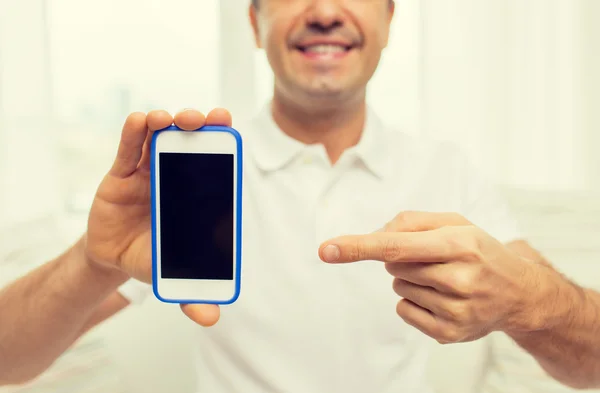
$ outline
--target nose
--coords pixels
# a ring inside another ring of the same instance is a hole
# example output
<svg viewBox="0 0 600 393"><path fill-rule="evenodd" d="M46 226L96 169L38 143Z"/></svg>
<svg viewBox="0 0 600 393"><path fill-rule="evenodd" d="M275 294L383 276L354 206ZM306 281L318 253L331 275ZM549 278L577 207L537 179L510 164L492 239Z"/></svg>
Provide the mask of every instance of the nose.
<svg viewBox="0 0 600 393"><path fill-rule="evenodd" d="M344 14L339 0L312 0L310 8L308 11L307 22L310 27L321 32L326 32L341 26L344 24Z"/></svg>

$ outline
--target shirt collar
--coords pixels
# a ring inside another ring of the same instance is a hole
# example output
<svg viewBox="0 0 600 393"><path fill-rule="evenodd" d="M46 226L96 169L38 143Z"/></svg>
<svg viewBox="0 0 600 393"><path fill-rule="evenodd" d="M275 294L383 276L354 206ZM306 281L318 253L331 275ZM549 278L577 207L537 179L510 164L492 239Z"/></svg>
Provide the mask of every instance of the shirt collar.
<svg viewBox="0 0 600 393"><path fill-rule="evenodd" d="M375 112L369 107L367 107L365 126L360 140L358 144L352 148L347 152L355 151L357 156L369 171L379 178L383 178L388 174L391 167L389 149L390 149L389 140L389 131L383 122Z"/></svg>
<svg viewBox="0 0 600 393"><path fill-rule="evenodd" d="M252 133L249 139L248 144L251 149L254 159L261 170L268 172L275 171L280 169L293 160L306 146L302 143L292 138L279 129L272 116L270 102L264 105L252 122Z"/></svg>
<svg viewBox="0 0 600 393"><path fill-rule="evenodd" d="M259 112L252 122L253 126L252 134L248 143L255 161L261 170L268 172L276 171L283 168L309 146L290 137L279 128L272 117L270 101ZM388 132L380 118L368 106L367 110L365 126L359 143L346 151L343 155L353 155L360 160L369 171L379 178L383 178L389 171Z"/></svg>

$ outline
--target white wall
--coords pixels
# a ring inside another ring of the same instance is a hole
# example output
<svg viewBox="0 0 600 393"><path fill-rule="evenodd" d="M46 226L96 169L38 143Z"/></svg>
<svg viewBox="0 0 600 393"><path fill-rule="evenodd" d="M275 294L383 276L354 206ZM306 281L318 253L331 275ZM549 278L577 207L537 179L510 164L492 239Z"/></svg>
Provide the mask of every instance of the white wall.
<svg viewBox="0 0 600 393"><path fill-rule="evenodd" d="M584 124L586 131L586 143L587 169L594 188L600 191L600 156L599 152L600 142L600 57L599 53L600 25L598 22L600 17L600 2L596 0L581 0L583 5L582 8L581 35L583 39L583 50L586 55L580 71L584 79L584 100L582 104L584 108L585 117Z"/></svg>
<svg viewBox="0 0 600 393"><path fill-rule="evenodd" d="M220 105L230 110L234 117L234 126L241 119L247 119L253 115L257 104L256 93L259 81L255 78L255 45L248 17L248 7L251 2L244 0L220 0L220 19L221 47L226 49L220 51L221 70L220 91ZM243 70L234 65L243 65Z"/></svg>
<svg viewBox="0 0 600 393"><path fill-rule="evenodd" d="M422 117L423 131L430 135L452 140L462 145L471 156L473 161L499 182L515 187L552 190L578 189L587 186L586 163L581 153L585 145L582 129L581 99L582 77L580 66L594 51L582 51L580 26L582 17L590 10L584 9L580 0L491 0L485 1L465 0L421 1L422 25ZM598 36L590 33L588 39Z"/></svg>
<svg viewBox="0 0 600 393"><path fill-rule="evenodd" d="M422 3L422 42L423 66L420 71L423 79L423 132L436 138L451 139L461 143L476 163L487 162L487 157L496 157L504 153L502 141L492 149L487 141L492 135L496 136L506 132L508 123L507 100L510 77L507 72L508 42L506 23L509 10L506 0L492 1L451 0L447 1L426 0ZM499 169L488 164L490 174L500 176Z"/></svg>
<svg viewBox="0 0 600 393"><path fill-rule="evenodd" d="M56 139L53 133L53 127L51 115L48 58L46 41L47 35L44 22L44 1L40 0L30 1L0 1L0 181L0 228L11 222L19 222L36 218L49 213L55 213L60 205L60 198L56 160Z"/></svg>

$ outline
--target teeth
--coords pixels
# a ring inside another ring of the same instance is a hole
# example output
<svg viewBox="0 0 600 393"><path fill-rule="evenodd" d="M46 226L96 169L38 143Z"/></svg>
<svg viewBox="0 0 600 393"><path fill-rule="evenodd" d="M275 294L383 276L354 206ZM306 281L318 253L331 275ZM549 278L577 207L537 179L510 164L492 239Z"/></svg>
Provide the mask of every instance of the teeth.
<svg viewBox="0 0 600 393"><path fill-rule="evenodd" d="M340 45L335 45L323 44L321 45L314 45L306 47L306 51L309 52L317 53L321 54L338 53L343 52L347 49L345 47Z"/></svg>

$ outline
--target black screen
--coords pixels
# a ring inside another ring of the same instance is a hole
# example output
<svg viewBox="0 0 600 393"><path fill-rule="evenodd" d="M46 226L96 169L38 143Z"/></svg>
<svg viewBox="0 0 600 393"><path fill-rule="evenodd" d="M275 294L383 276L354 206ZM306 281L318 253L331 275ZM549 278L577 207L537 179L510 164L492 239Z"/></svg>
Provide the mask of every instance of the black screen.
<svg viewBox="0 0 600 393"><path fill-rule="evenodd" d="M161 277L167 279L188 279L233 280L233 270L234 266L233 245L234 232L233 223L234 191L234 155L228 154L179 153L159 153L160 227Z"/></svg>

